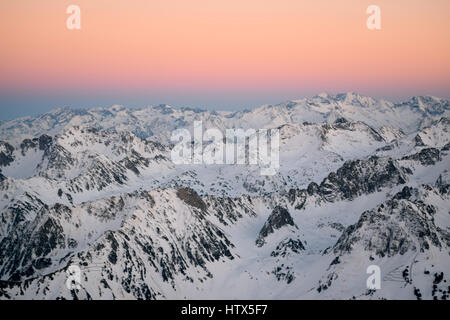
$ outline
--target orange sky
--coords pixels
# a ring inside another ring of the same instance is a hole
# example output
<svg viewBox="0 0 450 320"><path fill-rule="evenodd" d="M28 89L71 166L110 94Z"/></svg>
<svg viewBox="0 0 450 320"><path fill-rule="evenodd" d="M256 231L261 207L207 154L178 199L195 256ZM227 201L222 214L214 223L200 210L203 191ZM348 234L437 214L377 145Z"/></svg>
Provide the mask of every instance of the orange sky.
<svg viewBox="0 0 450 320"><path fill-rule="evenodd" d="M163 91L168 92L233 92L240 93L272 90L301 95L307 92L336 91L360 91L375 95L404 95L413 92L450 96L450 0L444 0L316 0L312 1L290 0L93 0L1 0L0 5L0 93L19 94L27 92L68 92L90 94L100 90L127 92ZM382 31L371 31L366 28L366 9L371 3L381 6ZM81 6L81 31L66 30L66 8L70 3Z"/></svg>

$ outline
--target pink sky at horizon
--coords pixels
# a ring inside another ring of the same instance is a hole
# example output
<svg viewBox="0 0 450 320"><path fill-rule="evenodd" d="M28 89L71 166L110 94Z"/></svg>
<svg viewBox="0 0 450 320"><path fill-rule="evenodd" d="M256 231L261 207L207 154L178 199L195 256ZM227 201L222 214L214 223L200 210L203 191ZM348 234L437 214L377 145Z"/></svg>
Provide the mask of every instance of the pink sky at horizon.
<svg viewBox="0 0 450 320"><path fill-rule="evenodd" d="M112 92L126 95L152 93L201 95L207 93L220 99L224 95L234 92L239 95L273 92L300 95L310 92L335 91L357 91L378 96L403 96L411 93L450 96L450 0L343 0L339 1L257 0L189 0L146 1L142 0L61 0L16 0L0 2L0 94L17 95L34 93L72 95L93 95L97 92ZM366 8L372 4L380 5L382 18L382 30L372 32L366 28ZM81 6L81 30L69 31L66 27L66 8L70 3Z"/></svg>

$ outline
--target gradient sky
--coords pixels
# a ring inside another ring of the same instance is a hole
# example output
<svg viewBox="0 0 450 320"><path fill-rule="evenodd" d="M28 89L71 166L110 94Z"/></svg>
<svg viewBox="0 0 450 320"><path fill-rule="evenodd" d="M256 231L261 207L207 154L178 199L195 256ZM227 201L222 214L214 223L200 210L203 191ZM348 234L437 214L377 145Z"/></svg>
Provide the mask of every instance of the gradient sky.
<svg viewBox="0 0 450 320"><path fill-rule="evenodd" d="M204 108L242 109L312 95L325 91L332 93L354 91L373 96L397 100L414 95L430 94L450 98L450 0L310 0L69 0L1 0L0 5L0 119L31 115L61 106L83 107L106 106L117 103L132 107L163 103L179 106L196 106ZM382 31L371 31L366 28L366 8L373 3L381 7ZM66 8L70 3L81 6L81 30L67 30L66 25Z"/></svg>

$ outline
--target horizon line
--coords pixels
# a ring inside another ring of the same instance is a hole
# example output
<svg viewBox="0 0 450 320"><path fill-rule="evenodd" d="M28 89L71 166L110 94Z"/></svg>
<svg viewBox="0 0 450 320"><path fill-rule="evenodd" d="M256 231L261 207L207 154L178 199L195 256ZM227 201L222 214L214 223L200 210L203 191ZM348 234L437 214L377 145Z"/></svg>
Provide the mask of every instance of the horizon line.
<svg viewBox="0 0 450 320"><path fill-rule="evenodd" d="M350 94L356 95L363 98L369 98L381 103L381 101L391 103L394 105L400 105L410 101L415 98L425 97L441 100L450 100L450 98L437 96L432 94L414 95L408 96L408 98L399 99L377 98L370 95L364 95L354 91L341 92L333 93L329 91L323 91L313 95L306 95L302 97L284 99L277 103L267 103L259 104L251 108L245 107L240 110L233 110L225 106L213 107L215 106L198 106L190 104L183 105L166 103L151 103L139 106L132 106L120 103L107 103L103 105L82 107L67 105L62 105L58 107L51 108L47 111L40 112L33 115L26 115L15 117L0 119L1 123L17 120L31 118L37 118L56 111L61 110L69 109L73 111L87 111L97 109L110 109L114 107L122 107L129 110L143 110L148 108L167 107L178 110L190 110L198 112L228 112L233 113L244 112L242 113L250 112L259 108L268 106L275 107L291 102L297 102L309 99L317 98L325 95L335 99L339 96L346 96Z"/></svg>

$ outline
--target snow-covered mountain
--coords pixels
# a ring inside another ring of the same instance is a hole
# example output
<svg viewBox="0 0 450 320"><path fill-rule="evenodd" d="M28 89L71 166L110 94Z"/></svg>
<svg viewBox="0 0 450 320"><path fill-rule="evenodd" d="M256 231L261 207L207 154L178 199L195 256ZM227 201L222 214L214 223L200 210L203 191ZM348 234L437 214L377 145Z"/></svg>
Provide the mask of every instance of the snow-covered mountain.
<svg viewBox="0 0 450 320"><path fill-rule="evenodd" d="M205 127L232 128L272 128L286 124L300 124L304 122L319 123L323 122L332 123L339 118L345 118L351 121L360 121L376 129L382 126L387 125L409 133L430 125L434 120L438 120L442 117L450 117L450 100L427 96L418 96L401 103L395 103L384 100L378 100L353 93L340 94L334 95L323 93L313 97L289 101L276 105L265 105L249 111L232 112L228 111L211 111L189 108L175 108L167 105L151 106L140 109L130 109L116 105L109 108L95 108L84 110L74 110L68 107L57 109L37 117L26 117L0 123L0 132L1 140L19 144L26 138L35 138L43 134L52 135L59 134L67 128L75 126L82 126L100 129L114 129L118 131L129 131L142 138L154 137L158 141L167 143L171 132L177 128L191 127L194 121L202 121Z"/></svg>
<svg viewBox="0 0 450 320"><path fill-rule="evenodd" d="M359 299L447 299L450 264L450 110L448 100L431 97L416 97L398 104L348 93L335 95L325 94L243 112L215 112L165 106L131 110L118 106L85 110L59 109L35 118L24 118L0 123L0 299L186 299L190 298ZM176 165L171 161L169 137L174 129L191 129L194 121L202 121L204 128L278 128L280 133L280 168L274 176L261 176L258 165ZM381 289L367 288L367 268L372 264L381 269ZM81 279L69 290L66 283L73 266L81 268Z"/></svg>

